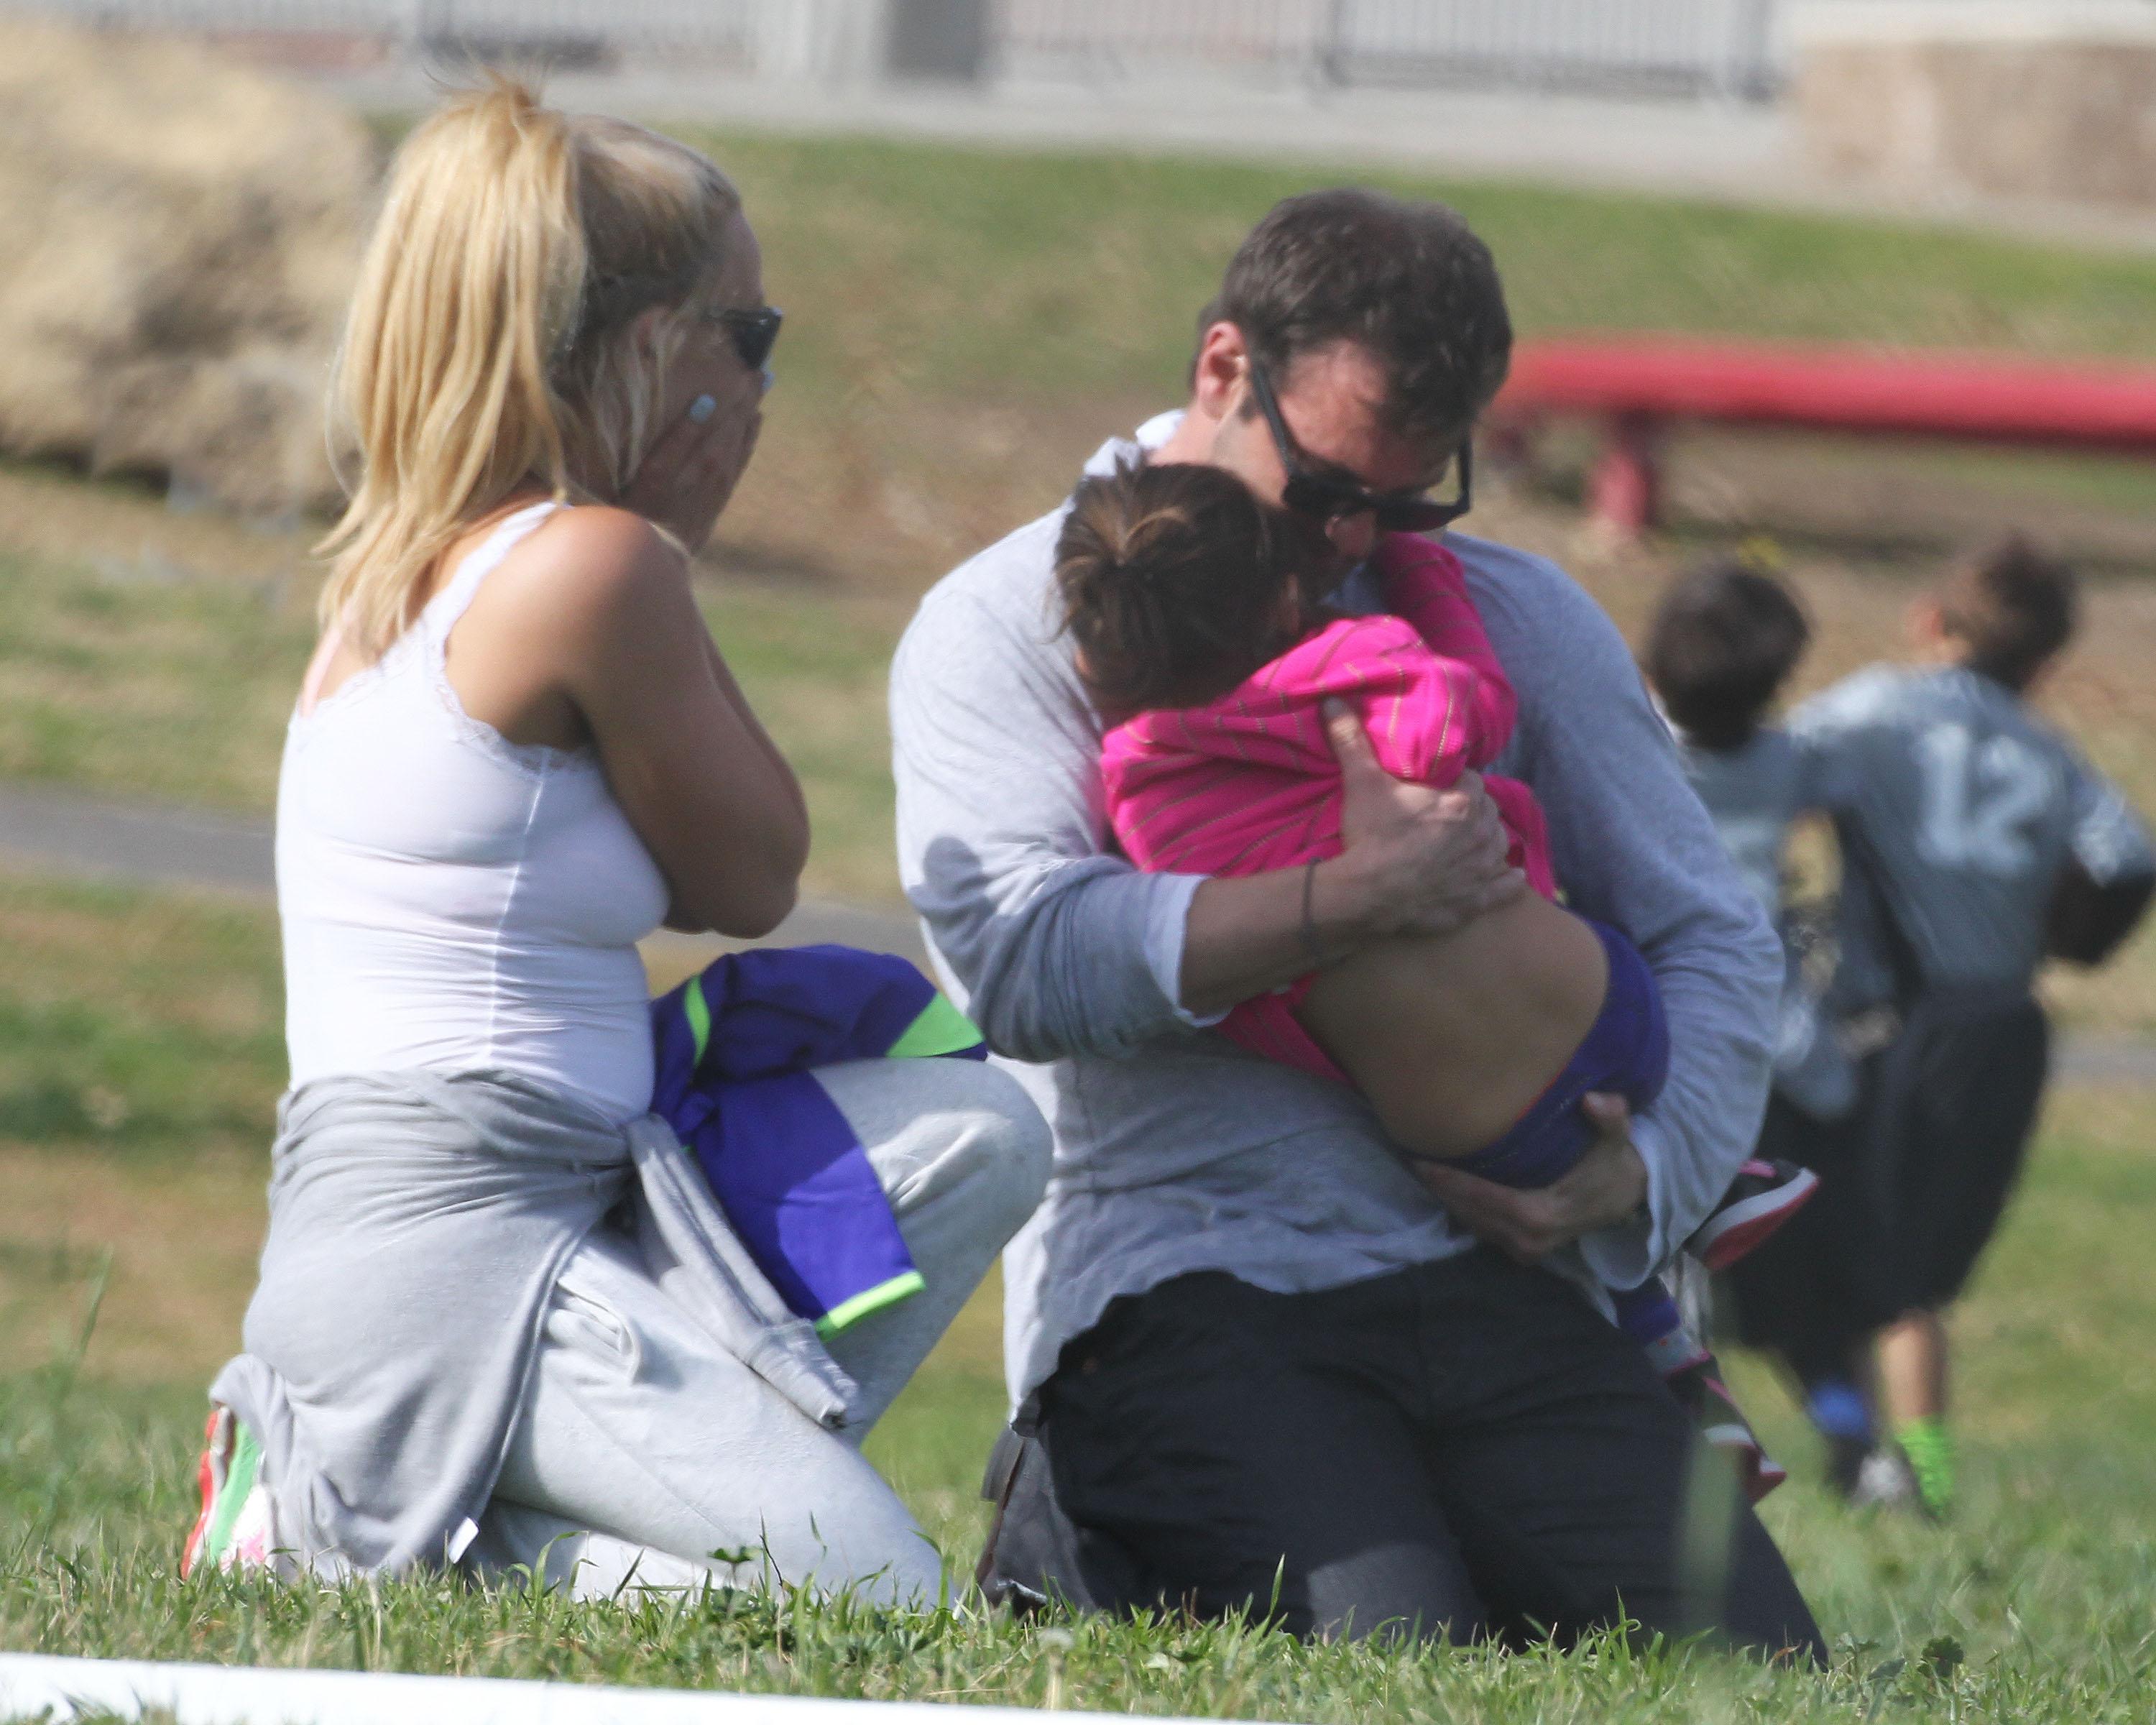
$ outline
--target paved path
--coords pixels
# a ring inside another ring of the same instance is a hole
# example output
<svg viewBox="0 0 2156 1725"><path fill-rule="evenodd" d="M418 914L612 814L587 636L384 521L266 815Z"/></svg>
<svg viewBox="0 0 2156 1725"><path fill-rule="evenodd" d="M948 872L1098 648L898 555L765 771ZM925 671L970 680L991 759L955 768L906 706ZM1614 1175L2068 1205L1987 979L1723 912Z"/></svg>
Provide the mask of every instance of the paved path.
<svg viewBox="0 0 2156 1725"><path fill-rule="evenodd" d="M0 785L0 867L262 897L274 891L270 830L262 821L169 806L85 797L74 792L37 787ZM927 963L916 923L891 911L824 901L804 901L768 939L778 945L834 942L902 954L919 964ZM2112 1033L2066 1037L2059 1049L2058 1076L2091 1082L2156 1086L2156 1043ZM742 944L711 937L660 933L646 944L647 953L660 968L682 975L719 950Z"/></svg>
<svg viewBox="0 0 2156 1725"><path fill-rule="evenodd" d="M182 807L90 797L68 790L28 785L0 785L0 861L17 867L41 868L85 878L143 881L259 896L275 891L270 828L262 821Z"/></svg>
<svg viewBox="0 0 2156 1725"><path fill-rule="evenodd" d="M0 867L264 898L275 891L271 829L261 820L180 807L93 797L46 787L0 784ZM833 942L901 953L921 964L927 962L917 927L911 919L892 912L827 902L803 902L770 938L783 945ZM685 969L697 954L739 944L712 937L661 933L649 944L653 955L668 968Z"/></svg>

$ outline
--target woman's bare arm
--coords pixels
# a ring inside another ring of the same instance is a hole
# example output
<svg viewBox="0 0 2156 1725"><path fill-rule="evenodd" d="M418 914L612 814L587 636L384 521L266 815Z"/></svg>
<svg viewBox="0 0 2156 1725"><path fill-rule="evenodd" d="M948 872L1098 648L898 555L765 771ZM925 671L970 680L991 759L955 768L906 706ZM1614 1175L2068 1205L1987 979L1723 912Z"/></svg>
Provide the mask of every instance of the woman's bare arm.
<svg viewBox="0 0 2156 1725"><path fill-rule="evenodd" d="M527 570L524 580L530 649L544 654L590 732L615 796L667 879L675 925L751 938L769 932L792 908L808 846L808 816L798 780L753 714L724 664L694 602L685 557L644 520L625 511L585 507L569 513L533 544L545 566Z"/></svg>
<svg viewBox="0 0 2156 1725"><path fill-rule="evenodd" d="M807 817L805 799L790 767L750 705L731 669L723 660L716 642L706 629L704 635L706 660L724 697L729 701L750 735L789 784L805 823Z"/></svg>

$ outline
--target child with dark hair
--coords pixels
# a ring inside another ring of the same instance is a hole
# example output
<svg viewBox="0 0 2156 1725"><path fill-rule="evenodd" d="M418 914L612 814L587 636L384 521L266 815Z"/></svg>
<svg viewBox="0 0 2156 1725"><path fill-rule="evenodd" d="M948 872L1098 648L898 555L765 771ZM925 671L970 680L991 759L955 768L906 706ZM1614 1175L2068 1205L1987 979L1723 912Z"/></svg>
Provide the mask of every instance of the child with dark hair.
<svg viewBox="0 0 2156 1725"><path fill-rule="evenodd" d="M1769 715L1810 641L1810 625L1797 600L1774 577L1738 561L1717 560L1674 581L1653 614L1641 656L1647 680L1676 739L1685 772L1740 875L1784 934L1789 972L1777 1030L1775 1080L1758 1147L1763 1159L1794 1161L1821 1176L1820 1194L1774 1243L1731 1271L1727 1289L1732 1330L1745 1343L1778 1353L1800 1385L1809 1417L1828 1443L1835 1476L1846 1486L1873 1443L1870 1405L1851 1373L1845 1291L1871 1220L1839 1127L1856 1102L1856 1070L1828 1028L1803 973L1802 952L1784 911L1784 863L1793 825L1824 801L1812 757Z"/></svg>
<svg viewBox="0 0 2156 1725"><path fill-rule="evenodd" d="M1785 733L1763 721L1810 642L1810 624L1793 597L1773 578L1740 563L1723 562L1707 565L1676 582L1666 594L1652 619L1643 659L1646 677L1680 744L1687 772L1744 878L1771 916L1780 911L1782 850L1790 822L1807 803L1797 752Z"/></svg>
<svg viewBox="0 0 2156 1725"><path fill-rule="evenodd" d="M1810 643L1810 624L1794 597L1774 578L1739 561L1712 562L1676 583L1665 596L1652 626L1646 656L1646 670L1664 706L1681 732L1705 747L1719 751L1740 747L1758 733L1764 716Z"/></svg>
<svg viewBox="0 0 2156 1725"><path fill-rule="evenodd" d="M1108 820L1129 859L1145 870L1237 875L1309 865L1340 852L1340 771L1324 732L1323 707L1336 700L1355 710L1389 773L1442 788L1488 766L1511 737L1515 701L1451 552L1419 536L1387 535L1376 554L1389 610L1357 618L1332 612L1302 574L1326 565L1313 526L1260 502L1234 475L1206 465L1147 465L1087 480L1076 492L1058 547L1056 574L1082 677L1111 726L1102 746ZM1653 1101L1667 1070L1668 1040L1659 991L1645 959L1621 932L1560 907L1540 805L1523 783L1486 777L1518 865L1534 890L1445 937L1398 938L1336 963L1313 950L1311 973L1287 988L1243 1003L1219 1028L1251 1050L1361 1090L1400 1149L1516 1187L1543 1186L1568 1172L1594 1140L1587 1099L1615 1095L1636 1109ZM1653 1282L1614 1295L1621 1325L1645 1347L1718 1445L1738 1454L1754 1496L1780 1481L1722 1388L1712 1358L1685 1333L1666 1287ZM1763 1238L1810 1194L1809 1173L1752 1164L1689 1245L1705 1260L1726 1264Z"/></svg>
<svg viewBox="0 0 2156 1725"><path fill-rule="evenodd" d="M1738 561L1707 562L1671 585L1651 619L1643 659L1646 677L1676 740L1686 776L1710 814L1725 849L1770 919L1783 921L1783 868L1790 829L1799 817L1823 803L1814 763L1787 732L1767 721L1770 711L1810 642L1810 623L1793 595L1771 575ZM1838 1119L1854 1101L1854 1075L1832 1041L1821 1033L1815 1003L1799 977L1799 954L1792 944L1777 1053L1776 1088L1815 1119Z"/></svg>

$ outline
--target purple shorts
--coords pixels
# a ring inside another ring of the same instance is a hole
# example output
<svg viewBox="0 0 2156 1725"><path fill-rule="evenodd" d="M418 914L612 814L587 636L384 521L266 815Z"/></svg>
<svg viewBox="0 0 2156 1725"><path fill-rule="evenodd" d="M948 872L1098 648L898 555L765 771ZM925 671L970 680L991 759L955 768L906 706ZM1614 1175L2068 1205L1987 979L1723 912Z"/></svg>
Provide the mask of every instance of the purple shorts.
<svg viewBox="0 0 2156 1725"><path fill-rule="evenodd" d="M1590 1092L1620 1095L1636 1111L1657 1097L1667 1077L1670 1054L1668 1029L1658 986L1643 956L1625 936L1609 925L1583 918L1602 941L1609 962L1604 1001L1596 1019L1564 1068L1532 1105L1499 1139L1450 1165L1508 1186L1526 1189L1549 1185L1575 1165L1594 1139L1594 1127L1579 1105Z"/></svg>

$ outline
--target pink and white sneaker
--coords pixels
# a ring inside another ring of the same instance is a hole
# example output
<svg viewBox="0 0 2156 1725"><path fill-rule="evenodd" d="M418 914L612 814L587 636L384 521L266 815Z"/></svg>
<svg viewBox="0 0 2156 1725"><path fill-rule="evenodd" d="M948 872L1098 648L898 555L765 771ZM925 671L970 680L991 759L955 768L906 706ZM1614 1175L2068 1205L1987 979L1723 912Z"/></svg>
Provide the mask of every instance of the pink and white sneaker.
<svg viewBox="0 0 2156 1725"><path fill-rule="evenodd" d="M1819 1180L1815 1172L1788 1161L1753 1158L1743 1163L1722 1200L1685 1245L1687 1251L1712 1271L1721 1271L1740 1260L1765 1241L1818 1192Z"/></svg>
<svg viewBox="0 0 2156 1725"><path fill-rule="evenodd" d="M198 1475L203 1507L187 1541L180 1567L183 1578L204 1565L220 1571L275 1569L280 1545L275 1537L274 1507L260 1474L261 1450L254 1433L227 1408L214 1407L208 1419Z"/></svg>

